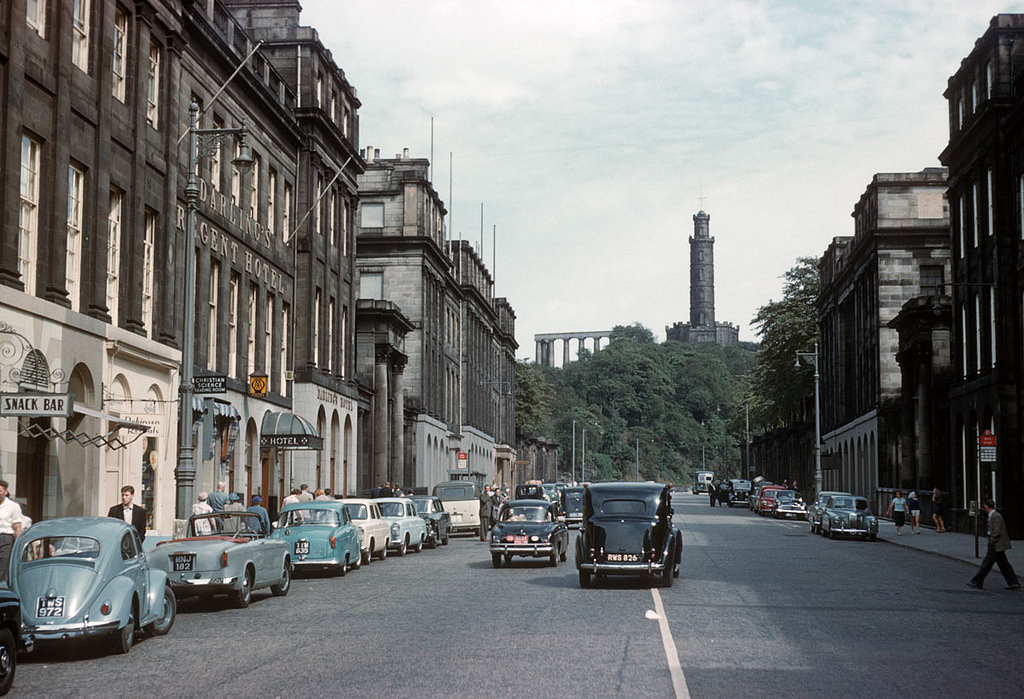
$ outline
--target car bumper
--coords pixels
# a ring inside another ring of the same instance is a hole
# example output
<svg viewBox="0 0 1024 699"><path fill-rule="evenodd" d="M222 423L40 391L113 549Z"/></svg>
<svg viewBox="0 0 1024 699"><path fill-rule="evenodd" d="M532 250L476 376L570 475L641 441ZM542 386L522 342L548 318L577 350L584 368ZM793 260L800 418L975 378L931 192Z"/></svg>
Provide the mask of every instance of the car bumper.
<svg viewBox="0 0 1024 699"><path fill-rule="evenodd" d="M565 524L570 528L580 528L582 525L582 517L566 517Z"/></svg>
<svg viewBox="0 0 1024 699"><path fill-rule="evenodd" d="M169 577L168 581L174 592L189 595L200 595L234 591L238 588L239 577L212 577L181 578L175 579Z"/></svg>
<svg viewBox="0 0 1024 699"><path fill-rule="evenodd" d="M805 520L807 516L805 512L797 511L777 511L775 515L779 518L796 519Z"/></svg>
<svg viewBox="0 0 1024 699"><path fill-rule="evenodd" d="M877 535L877 528L855 528L836 526L834 524L830 527L830 531L837 534L855 536L862 536Z"/></svg>
<svg viewBox="0 0 1024 699"><path fill-rule="evenodd" d="M539 542L528 544L490 544L490 552L493 554L498 554L510 556L523 556L540 557L553 555L555 551L554 546L549 542Z"/></svg>
<svg viewBox="0 0 1024 699"><path fill-rule="evenodd" d="M97 623L92 623L88 621L66 624L42 625L37 626L23 625L22 630L23 641L27 650L31 650L35 643L56 640L65 640L104 636L109 635L119 630L121 624L119 620L109 620Z"/></svg>
<svg viewBox="0 0 1024 699"><path fill-rule="evenodd" d="M336 558L309 558L301 560L292 559L292 565L294 569L313 569L331 567L339 567L343 564L343 560Z"/></svg>
<svg viewBox="0 0 1024 699"><path fill-rule="evenodd" d="M579 570L587 571L595 574L616 575L658 575L663 573L665 569L664 563L659 562L583 562L578 565Z"/></svg>

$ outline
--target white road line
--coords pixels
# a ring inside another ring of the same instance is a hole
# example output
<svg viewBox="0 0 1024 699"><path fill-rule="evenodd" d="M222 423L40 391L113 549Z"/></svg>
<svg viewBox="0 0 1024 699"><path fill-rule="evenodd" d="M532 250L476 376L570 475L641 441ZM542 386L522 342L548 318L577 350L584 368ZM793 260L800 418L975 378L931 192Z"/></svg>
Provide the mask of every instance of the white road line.
<svg viewBox="0 0 1024 699"><path fill-rule="evenodd" d="M680 664L677 650L669 626L660 594L657 588L651 588L655 611L656 613L672 681L677 699L689 699L690 695L685 677Z"/></svg>

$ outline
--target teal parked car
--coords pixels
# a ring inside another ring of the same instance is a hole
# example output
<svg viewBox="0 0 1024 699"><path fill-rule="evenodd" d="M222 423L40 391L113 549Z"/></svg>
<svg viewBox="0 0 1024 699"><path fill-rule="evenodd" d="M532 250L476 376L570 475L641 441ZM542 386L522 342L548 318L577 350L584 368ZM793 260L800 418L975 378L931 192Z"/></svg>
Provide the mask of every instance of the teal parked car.
<svg viewBox="0 0 1024 699"><path fill-rule="evenodd" d="M168 585L166 573L152 565L134 528L121 520L108 517L70 517L36 522L16 540L11 556L9 574L10 585L21 601L22 633L27 645L83 639L110 643L115 652L127 653L135 641L137 632L144 631L154 635L166 634L173 626L176 616L176 597Z"/></svg>
<svg viewBox="0 0 1024 699"><path fill-rule="evenodd" d="M329 501L325 500L288 504L282 511L270 538L286 540L292 553L292 565L297 570L331 570L343 577L350 568L359 568L361 564L361 536L358 527L352 522L349 512L341 501Z"/></svg>
<svg viewBox="0 0 1024 699"><path fill-rule="evenodd" d="M410 547L416 552L421 552L427 537L427 530L425 521L417 513L415 505L411 499L403 497L394 497L390 498L376 498L382 517L390 528L389 547L395 550L399 556L404 556Z"/></svg>

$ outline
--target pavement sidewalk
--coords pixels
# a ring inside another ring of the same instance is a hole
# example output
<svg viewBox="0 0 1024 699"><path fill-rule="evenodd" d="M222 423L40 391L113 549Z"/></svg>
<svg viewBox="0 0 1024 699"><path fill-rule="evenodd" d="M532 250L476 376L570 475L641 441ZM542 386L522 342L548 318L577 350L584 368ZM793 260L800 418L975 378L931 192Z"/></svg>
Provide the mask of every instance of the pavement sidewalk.
<svg viewBox="0 0 1024 699"><path fill-rule="evenodd" d="M908 548L916 549L976 566L980 565L987 551L987 537L983 532L979 534L977 541L977 558L975 554L975 535L949 531L939 534L931 527L920 527L920 534L914 534L908 526L904 526L902 536L897 536L892 520L879 519L879 540ZM1011 540L1011 548L1007 552L1007 557L1019 577L1024 577L1024 540ZM990 575L995 574L998 582L1002 583L1002 578L999 574L998 567L994 567Z"/></svg>

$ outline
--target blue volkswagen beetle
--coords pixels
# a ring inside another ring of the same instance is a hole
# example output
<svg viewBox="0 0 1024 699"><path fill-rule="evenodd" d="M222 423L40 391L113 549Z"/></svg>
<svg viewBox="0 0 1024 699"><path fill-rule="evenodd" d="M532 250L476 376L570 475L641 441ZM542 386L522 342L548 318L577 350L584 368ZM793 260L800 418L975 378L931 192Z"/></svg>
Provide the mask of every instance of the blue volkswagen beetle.
<svg viewBox="0 0 1024 699"><path fill-rule="evenodd" d="M292 553L292 564L295 569L332 569L343 577L350 568L361 567L360 544L360 533L342 502L338 501L311 501L289 504L283 509L270 538L286 540Z"/></svg>
<svg viewBox="0 0 1024 699"><path fill-rule="evenodd" d="M165 634L172 628L176 615L176 600L163 571L151 567L135 529L121 520L108 517L70 517L37 522L17 539L10 560L9 578L11 587L21 599L23 635L27 643L103 637L111 640L115 651L126 654L134 643L136 632L141 629L155 635Z"/></svg>

